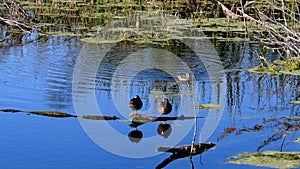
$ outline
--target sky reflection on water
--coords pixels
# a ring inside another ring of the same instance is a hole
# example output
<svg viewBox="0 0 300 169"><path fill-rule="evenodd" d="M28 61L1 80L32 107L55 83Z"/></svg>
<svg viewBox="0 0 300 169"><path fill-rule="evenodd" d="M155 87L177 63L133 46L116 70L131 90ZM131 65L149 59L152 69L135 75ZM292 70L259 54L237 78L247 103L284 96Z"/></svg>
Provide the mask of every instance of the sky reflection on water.
<svg viewBox="0 0 300 169"><path fill-rule="evenodd" d="M216 143L216 148L208 151L201 155L201 166L199 156L194 156L195 168L239 168L240 166L229 164L225 164L230 156L244 152L255 152L257 148L277 130L276 125L278 121L284 117L298 116L299 106L290 105L288 101L297 100L299 87L299 77L287 75L262 75L245 72L244 68L258 65L258 60L250 54L251 47L258 47L252 44L248 45L243 60L231 56L241 50L233 48L241 45L237 43L230 43L231 48L221 48L219 42L213 43L221 57L225 70L226 85L221 83L227 87L227 95L222 119L216 130L208 141ZM16 113L10 114L0 111L0 148L2 152L0 156L0 163L2 168L153 168L170 155L166 153L142 159L133 159L114 155L102 149L92 142L81 127L77 119L61 119ZM1 74L0 79L0 109L12 108L26 110L46 110L66 112L71 114L75 114L72 96L72 79L75 62L83 45L75 39L66 41L57 36L46 43L37 42L18 46L1 48L0 63ZM178 92L181 86L175 83L174 79L165 74L151 70L142 72L132 81L127 81L119 77L111 81L109 66L105 75L97 74L95 90L98 102L101 102L101 109L108 115L119 115L123 118L128 118L114 107L113 95L127 88L130 94L128 98L132 97L137 93L142 96L145 107L141 111L149 111L151 115L155 115L157 101L154 96L151 99L149 91L155 89L173 93ZM198 103L211 103L211 84L205 79L198 78L197 84L199 92L197 96ZM158 123L150 123L138 127L144 134L141 143L147 138L157 135ZM264 130L255 132L247 132L239 134L236 131L220 139L226 128L233 128L240 129L253 127L257 124L264 126ZM107 124L125 136L132 130L126 122L111 121ZM283 149L297 151L300 147L293 140L298 134L294 133L287 136ZM187 158L172 162L167 168L190 168L190 163ZM176 116L182 105L179 97L174 96L171 100L174 110L171 115ZM86 78L82 83L82 93L91 88L91 76L87 70ZM262 150L279 150L281 140L266 145ZM193 133L191 129L183 140L178 145L190 144ZM183 123L177 121L171 122L174 133ZM168 140L158 135L160 143L168 145ZM208 110L202 109L197 114L207 117ZM155 72L155 78L146 81L142 79L148 77ZM198 119L199 129L203 124L205 119ZM95 129L96 133L106 132L99 129ZM201 139L201 135L197 135L197 142ZM126 139L128 144L136 145ZM243 166L243 168L255 168L250 166ZM95 121L91 123L102 123L102 121ZM267 122L274 118L278 120ZM118 82L124 86L117 86ZM125 143L120 142L120 147ZM161 77L158 81L156 77ZM92 114L95 112L86 112Z"/></svg>

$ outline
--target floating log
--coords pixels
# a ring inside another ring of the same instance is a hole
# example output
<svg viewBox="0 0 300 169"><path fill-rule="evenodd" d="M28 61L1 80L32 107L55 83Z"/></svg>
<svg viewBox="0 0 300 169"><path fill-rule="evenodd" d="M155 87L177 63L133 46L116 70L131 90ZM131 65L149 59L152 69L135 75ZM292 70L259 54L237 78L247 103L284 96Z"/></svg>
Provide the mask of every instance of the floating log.
<svg viewBox="0 0 300 169"><path fill-rule="evenodd" d="M137 123L144 123L156 121L163 121L178 120L182 120L193 119L196 117L186 117L183 115L182 115L178 117L160 117L148 116L142 115L134 112L129 114L131 116L132 120L132 122ZM205 118L203 117L197 116L196 118Z"/></svg>
<svg viewBox="0 0 300 169"><path fill-rule="evenodd" d="M24 112L22 110L12 109L4 109L0 110L0 111L5 112L10 112L14 113L19 112Z"/></svg>
<svg viewBox="0 0 300 169"><path fill-rule="evenodd" d="M134 113L130 113L129 115L132 119L132 122L140 123L144 123L153 121L157 118L154 117L146 116L133 112Z"/></svg>
<svg viewBox="0 0 300 169"><path fill-rule="evenodd" d="M156 149L156 151L161 152L168 152L172 153L172 154L157 166L156 169L160 169L166 166L171 162L177 159L183 158L187 157L191 155L193 156L196 155L201 154L206 151L214 147L216 145L213 143L209 142L208 144L202 143L194 144L193 146L191 145L178 146L174 147L169 147L161 146ZM191 148L193 147L193 149L191 152Z"/></svg>
<svg viewBox="0 0 300 169"><path fill-rule="evenodd" d="M161 152L169 152L173 154L173 155L180 156L190 156L191 150L192 145L191 144L189 145L179 146L173 147L169 147L161 146L156 149L156 151ZM194 144L193 147L192 155L195 155L200 154L215 146L215 144L210 142L208 144L202 143Z"/></svg>
<svg viewBox="0 0 300 169"><path fill-rule="evenodd" d="M39 115L53 117L63 118L70 117L76 117L74 118L78 117L76 115L72 115L67 113L62 112L50 111L27 111L27 113Z"/></svg>
<svg viewBox="0 0 300 169"><path fill-rule="evenodd" d="M66 118L70 117L77 118L82 118L92 120L112 120L121 119L115 116L101 116L93 115L79 116L66 113L62 112L54 111L28 111L24 110L10 109L2 109L0 111L5 112L12 112L10 113L23 112L29 114L33 114L38 115L51 117L62 118Z"/></svg>
<svg viewBox="0 0 300 169"><path fill-rule="evenodd" d="M92 120L114 120L121 119L115 116L101 116L91 115L89 116L77 116L77 118L82 118Z"/></svg>

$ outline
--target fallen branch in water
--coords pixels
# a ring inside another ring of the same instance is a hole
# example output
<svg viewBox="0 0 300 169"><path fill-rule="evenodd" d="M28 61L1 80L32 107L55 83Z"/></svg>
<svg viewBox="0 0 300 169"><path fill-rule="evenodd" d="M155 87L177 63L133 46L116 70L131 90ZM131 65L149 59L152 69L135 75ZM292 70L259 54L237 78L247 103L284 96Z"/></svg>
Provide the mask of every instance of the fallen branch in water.
<svg viewBox="0 0 300 169"><path fill-rule="evenodd" d="M281 56L283 58L286 60L290 58L300 56L300 35L299 28L300 24L299 17L299 11L294 11L294 15L291 15L287 12L291 12L285 5L283 0L280 4L275 4L278 2L273 2L272 6L274 11L275 8L279 14L284 19L277 19L274 15L270 15L263 13L266 11L258 11L259 19L256 19L251 16L247 15L244 10L236 9L241 15L236 14L226 7L220 2L218 0L218 3L221 7L223 11L226 16L235 19L240 18L244 18L255 24L260 26L264 28L265 32L261 33L257 40L267 45L267 48L277 51ZM299 5L298 2L294 2L296 6ZM289 18L290 22L287 21L287 18Z"/></svg>
<svg viewBox="0 0 300 169"><path fill-rule="evenodd" d="M3 3L6 9L8 10L9 14L9 19L1 17L0 18L0 22L1 22L7 25L15 27L25 32L31 30L32 28L30 25L31 22L32 24L32 18L23 7L14 0L12 0L9 2L8 2L5 0L3 0Z"/></svg>
<svg viewBox="0 0 300 169"><path fill-rule="evenodd" d="M134 112L129 114L132 119L131 122L130 127L135 128L138 126L139 126L148 122L161 121L166 121L177 120L181 120L194 119L195 117L186 117L182 115L178 117L160 117L148 116L142 115ZM199 116L195 118L205 118L203 117L199 117Z"/></svg>
<svg viewBox="0 0 300 169"><path fill-rule="evenodd" d="M16 27L25 32L27 29L27 31L32 29L31 27L23 23L16 21L8 19L7 19L0 17L0 22L2 22L6 24L11 26Z"/></svg>
<svg viewBox="0 0 300 169"><path fill-rule="evenodd" d="M161 146L156 149L156 151L161 152L168 152L173 153L155 168L158 169L162 168L166 166L171 162L177 159L188 157L191 155L193 156L196 155L201 154L206 151L214 147L215 145L215 144L210 142L210 143L207 144L203 143L194 144L193 146L191 145L178 146L174 147L169 147Z"/></svg>
<svg viewBox="0 0 300 169"><path fill-rule="evenodd" d="M23 112L28 114L32 114L44 116L60 118L67 118L71 117L76 118L80 118L92 120L114 120L121 119L115 116L105 116L91 115L79 116L66 113L62 112L52 111L28 111L24 110L10 109L2 109L4 110L0 110L0 111L5 112L9 112L14 113Z"/></svg>

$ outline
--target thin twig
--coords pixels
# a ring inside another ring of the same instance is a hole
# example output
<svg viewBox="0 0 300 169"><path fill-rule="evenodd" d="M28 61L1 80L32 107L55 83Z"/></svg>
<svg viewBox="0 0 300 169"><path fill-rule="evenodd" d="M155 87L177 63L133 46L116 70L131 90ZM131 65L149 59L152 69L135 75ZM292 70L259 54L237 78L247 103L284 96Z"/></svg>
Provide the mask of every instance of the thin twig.
<svg viewBox="0 0 300 169"><path fill-rule="evenodd" d="M191 146L190 159L191 161L192 159L192 155L194 150L194 146L197 134L197 113L195 101L194 94L194 76L192 76L191 83L192 81L191 85L192 91L192 100L193 104L194 118L194 130L192 142Z"/></svg>

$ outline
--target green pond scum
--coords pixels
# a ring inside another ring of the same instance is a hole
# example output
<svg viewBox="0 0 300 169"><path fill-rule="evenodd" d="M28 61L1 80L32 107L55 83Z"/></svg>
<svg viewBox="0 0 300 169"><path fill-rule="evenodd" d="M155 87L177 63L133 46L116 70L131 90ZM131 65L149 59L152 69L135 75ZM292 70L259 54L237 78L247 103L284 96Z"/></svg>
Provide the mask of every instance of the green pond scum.
<svg viewBox="0 0 300 169"><path fill-rule="evenodd" d="M274 168L286 169L287 168L296 168L300 166L300 152L287 152L269 151L265 151L261 153L245 153L239 154L235 156L230 157L229 164L243 164L256 166Z"/></svg>
<svg viewBox="0 0 300 169"><path fill-rule="evenodd" d="M296 138L294 141L298 143L300 143L300 138Z"/></svg>
<svg viewBox="0 0 300 169"><path fill-rule="evenodd" d="M275 60L270 64L269 65L265 65L262 63L257 67L248 69L249 72L261 73L278 74L285 74L296 75L300 75L300 61L298 57L296 58L292 58L285 60Z"/></svg>

